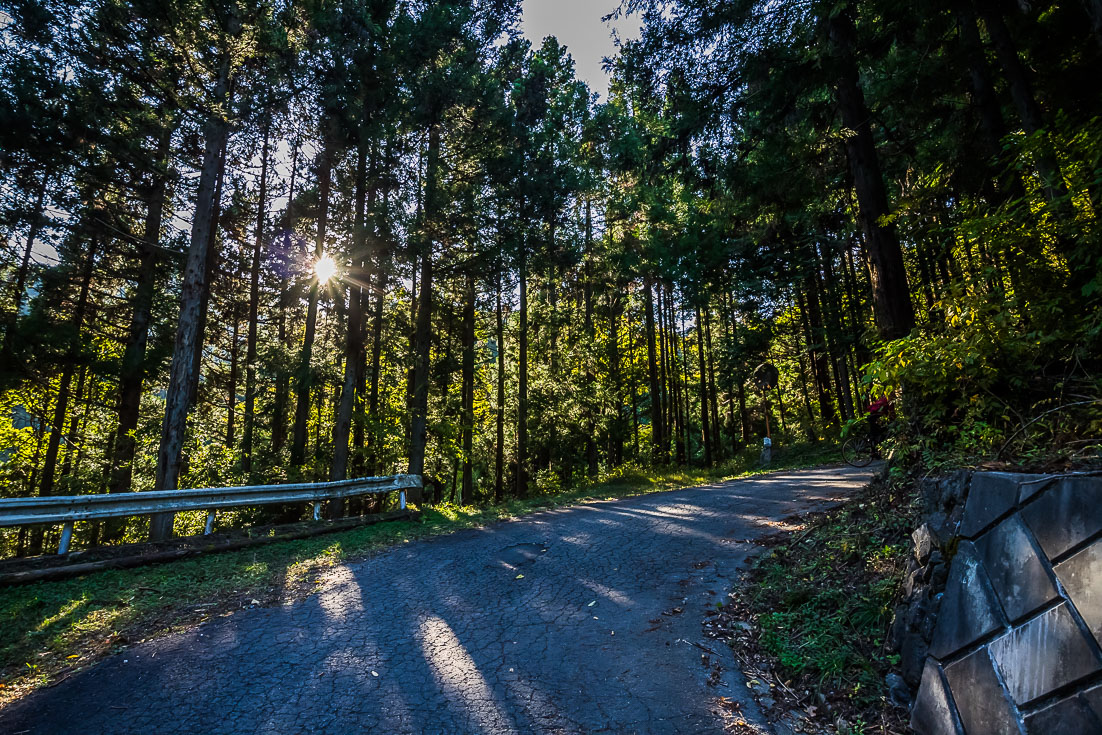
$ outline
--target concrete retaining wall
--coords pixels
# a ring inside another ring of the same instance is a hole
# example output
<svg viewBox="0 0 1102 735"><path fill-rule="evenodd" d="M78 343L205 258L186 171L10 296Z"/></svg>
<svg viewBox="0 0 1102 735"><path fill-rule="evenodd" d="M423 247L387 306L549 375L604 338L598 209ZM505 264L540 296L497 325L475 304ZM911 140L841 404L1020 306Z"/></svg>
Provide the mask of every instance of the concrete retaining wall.
<svg viewBox="0 0 1102 735"><path fill-rule="evenodd" d="M949 499L965 497L963 513L933 509L939 521L915 533L917 577L937 572L937 560L929 556L953 553L943 594L931 594L911 605L919 610L909 622L925 655L912 668L920 683L911 712L911 727L922 735L1100 735L1102 727L1102 476L1048 476L979 472L947 483ZM900 622L899 639L906 640L906 620Z"/></svg>

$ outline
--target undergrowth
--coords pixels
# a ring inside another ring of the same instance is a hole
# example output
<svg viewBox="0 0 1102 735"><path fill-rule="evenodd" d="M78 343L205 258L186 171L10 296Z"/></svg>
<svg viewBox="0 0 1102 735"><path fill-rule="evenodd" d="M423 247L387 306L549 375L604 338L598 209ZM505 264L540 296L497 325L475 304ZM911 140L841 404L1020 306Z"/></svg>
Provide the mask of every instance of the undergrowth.
<svg viewBox="0 0 1102 735"><path fill-rule="evenodd" d="M870 724L891 716L884 678L899 661L883 649L892 616L894 598L901 582L910 548L910 535L920 513L918 499L878 478L859 496L836 509L812 517L805 531L788 532L771 540L778 544L753 564L746 584L734 589L728 615L752 621L751 645L771 659L776 677L792 691L807 692L821 715L842 713L848 722L866 722L864 732L882 732Z"/></svg>

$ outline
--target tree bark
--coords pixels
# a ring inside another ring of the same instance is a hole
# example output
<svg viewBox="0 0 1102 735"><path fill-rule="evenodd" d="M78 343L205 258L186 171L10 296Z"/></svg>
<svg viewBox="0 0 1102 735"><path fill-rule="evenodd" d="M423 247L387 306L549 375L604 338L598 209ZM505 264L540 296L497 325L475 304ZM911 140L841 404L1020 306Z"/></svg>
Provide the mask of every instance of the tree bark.
<svg viewBox="0 0 1102 735"><path fill-rule="evenodd" d="M256 376L260 274L264 242L267 196L267 181L269 150L270 112L264 125L255 235L250 272L250 287L246 357L245 403L241 458L242 469L247 476L252 474L252 462L255 420Z"/></svg>
<svg viewBox="0 0 1102 735"><path fill-rule="evenodd" d="M593 320L593 289L592 216L590 200L587 196L584 206L585 228L584 279L583 284L584 318L584 331L588 342L591 346L596 338ZM594 479L598 473L598 451L596 437L596 425L592 398L587 398L585 410L587 415L586 434L586 451L587 475ZM594 355L587 352L585 378L587 391L591 389L596 379L593 363Z"/></svg>
<svg viewBox="0 0 1102 735"><path fill-rule="evenodd" d="M495 480L494 499L498 504L504 500L505 409L505 360L504 321L501 295L503 287L502 276L502 265L499 261L497 274L496 305L497 362L497 416L495 458Z"/></svg>
<svg viewBox="0 0 1102 735"><path fill-rule="evenodd" d="M369 432L369 471L373 476L379 473L381 435L378 429L378 417L380 398L381 363L382 349L382 338L385 298L388 278L387 273L388 266L381 253L377 276L378 280L373 318L372 335L371 380L370 386L368 412L371 428Z"/></svg>
<svg viewBox="0 0 1102 735"><path fill-rule="evenodd" d="M196 346L203 340L199 328L199 314L203 299L210 286L206 278L206 261L212 238L211 225L215 204L215 193L221 179L220 157L229 134L229 121L215 115L208 119L205 130L205 146L190 242L181 291L181 306L169 383L166 395L166 407L158 456L155 486L156 490L173 490L178 488L180 464L187 419L190 389L196 372L195 358ZM150 539L156 542L168 538L172 532L174 514L164 513L152 517L150 525ZM229 54L224 54L213 97L223 107L227 106L229 95Z"/></svg>
<svg viewBox="0 0 1102 735"><path fill-rule="evenodd" d="M288 203L284 215L282 252L281 256L282 276L280 284L278 323L278 341L281 349L288 346L287 323L290 295L289 264L291 260L293 221L292 210L294 201L299 143L297 138L292 151L290 179L288 193ZM287 370L281 366L277 377L273 409L271 436L272 452L278 463L287 438L287 416L290 388L290 376Z"/></svg>
<svg viewBox="0 0 1102 735"><path fill-rule="evenodd" d="M645 323L648 355L648 374L651 410L650 411L652 460L656 463L663 463L663 425L661 391L658 380L658 371L656 361L655 326L655 319L652 288L652 282L650 276L644 276Z"/></svg>
<svg viewBox="0 0 1102 735"><path fill-rule="evenodd" d="M462 416L463 425L462 432L463 454L462 481L460 503L465 506L473 503L473 458L475 343L475 288L473 274L468 273L466 277L466 294L463 318L462 353Z"/></svg>
<svg viewBox="0 0 1102 735"><path fill-rule="evenodd" d="M711 409L712 445L716 460L722 459L724 453L720 425L717 385L715 375L714 352L714 344L712 334L710 309L705 305L704 314L704 322L707 345L708 387Z"/></svg>
<svg viewBox="0 0 1102 735"><path fill-rule="evenodd" d="M613 413L609 438L609 464L615 468L623 463L623 404L619 341L620 337L619 321L622 308L618 291L609 292L609 322L608 357L610 377L612 384Z"/></svg>
<svg viewBox="0 0 1102 735"><path fill-rule="evenodd" d="M704 449L705 467L711 467L713 461L712 452L712 440L710 426L710 405L707 387L707 377L704 353L704 345L705 337L700 307L696 308L697 351L699 378L699 387L702 429L701 433Z"/></svg>
<svg viewBox="0 0 1102 735"><path fill-rule="evenodd" d="M360 372L363 345L361 284L365 275L367 228L366 222L367 184L367 151L365 141L361 140L356 158L353 237L351 257L352 266L347 278L347 305L344 374L333 434L334 440L334 450L329 480L343 480L347 478L349 454L349 437L357 390L361 383ZM327 517L332 520L340 518L344 503L332 500L327 506Z"/></svg>
<svg viewBox="0 0 1102 735"><path fill-rule="evenodd" d="M828 35L837 66L836 97L844 126L853 133L847 136L845 144L849 165L857 194L860 224L864 234L878 330L882 339L896 339L907 335L915 323L902 252L894 227L889 220L891 212L869 120L870 115L861 89L855 56L856 30L851 12L848 7L827 17Z"/></svg>
<svg viewBox="0 0 1102 735"><path fill-rule="evenodd" d="M218 240L218 229L221 207L228 140L228 135L220 152L218 163L217 183L214 191L212 212L210 217L208 245L204 267L204 288L200 297L196 331L198 337L193 344L191 381L188 390L188 411L197 403L202 357L209 311L211 294L210 285L213 280L219 261ZM181 467L186 466L186 457L183 457Z"/></svg>
<svg viewBox="0 0 1102 735"><path fill-rule="evenodd" d="M414 335L414 359L409 462L409 474L423 475L424 471L427 440L427 418L430 371L433 249L437 226L440 155L440 127L434 123L429 128L426 174L424 216L428 226L422 243L419 304Z"/></svg>
<svg viewBox="0 0 1102 735"><path fill-rule="evenodd" d="M527 430L528 410L528 339L527 258L527 244L522 237L519 262L519 326L518 345L519 349L518 364L518 406L517 429L517 464L516 489L517 497L523 498L527 496L527 450L528 434Z"/></svg>
<svg viewBox="0 0 1102 735"><path fill-rule="evenodd" d="M670 380L668 330L666 322L666 315L664 289L662 283L657 282L657 312L658 320L660 392L662 438L661 449L662 462L670 462L670 442L674 435L675 428L672 395L672 388Z"/></svg>
<svg viewBox="0 0 1102 735"><path fill-rule="evenodd" d="M1043 113L1030 83L1027 70L1020 57L1001 11L989 0L978 0L979 12L984 24L1009 88L1010 94L1022 123L1023 128L1028 135L1036 134L1044 129ZM1048 198L1054 201L1067 193L1058 162L1046 140L1036 157L1038 171L1044 181Z"/></svg>
<svg viewBox="0 0 1102 735"><path fill-rule="evenodd" d="M312 386L311 358L316 329L320 286L316 276L312 275L308 301L304 338L299 357L295 380L296 406L292 435L292 444L290 454L290 465L299 468L304 464L307 439L307 426L310 413L310 394ZM332 163L335 153L335 119L329 119L318 164L318 199L317 228L314 253L315 262L325 254L330 198Z"/></svg>
<svg viewBox="0 0 1102 735"><path fill-rule="evenodd" d="M225 444L227 449L232 453L235 445L235 427L237 388L239 367L240 303L236 297L237 277L240 273L235 273L235 277L231 283L231 304L230 311L232 323L231 330L230 357L230 368L226 400L226 406L227 418Z"/></svg>
<svg viewBox="0 0 1102 735"><path fill-rule="evenodd" d="M141 247L141 258L135 285L133 308L120 372L117 420L107 489L109 493L126 492L131 489L134 457L136 446L135 432L140 418L140 404L145 371L145 359L155 291L157 258L156 254L167 195L169 146L172 132L165 130L160 141L153 173ZM105 534L112 538L120 524L107 522Z"/></svg>

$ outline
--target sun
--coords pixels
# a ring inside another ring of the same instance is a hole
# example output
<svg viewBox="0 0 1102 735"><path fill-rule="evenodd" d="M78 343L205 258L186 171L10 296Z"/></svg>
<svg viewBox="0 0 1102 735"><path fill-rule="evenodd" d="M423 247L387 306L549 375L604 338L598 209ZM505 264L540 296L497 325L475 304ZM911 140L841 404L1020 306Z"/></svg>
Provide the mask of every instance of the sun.
<svg viewBox="0 0 1102 735"><path fill-rule="evenodd" d="M322 255L316 262L314 266L314 272L317 279L322 284L326 283L336 275L337 271L337 265L334 259L328 255Z"/></svg>

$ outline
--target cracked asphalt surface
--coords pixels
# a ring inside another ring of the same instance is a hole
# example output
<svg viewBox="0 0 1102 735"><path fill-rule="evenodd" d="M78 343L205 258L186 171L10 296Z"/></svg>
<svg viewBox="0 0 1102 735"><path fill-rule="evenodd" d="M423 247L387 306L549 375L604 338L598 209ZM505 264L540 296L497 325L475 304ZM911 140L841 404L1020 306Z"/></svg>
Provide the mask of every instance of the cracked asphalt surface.
<svg viewBox="0 0 1102 735"><path fill-rule="evenodd" d="M138 644L50 688L40 690L0 712L0 733L511 733L721 733L725 717L716 697L738 701L747 720L763 722L728 649L702 635L703 612L721 599L754 547L748 540L778 530L777 522L792 514L821 509L848 496L871 478L869 470L832 467L778 473L712 485L545 511L516 520L408 544L335 570L316 595L275 607L244 610L184 633ZM712 669L703 665L701 645L711 651ZM724 670L718 681L707 681L716 663Z"/></svg>

